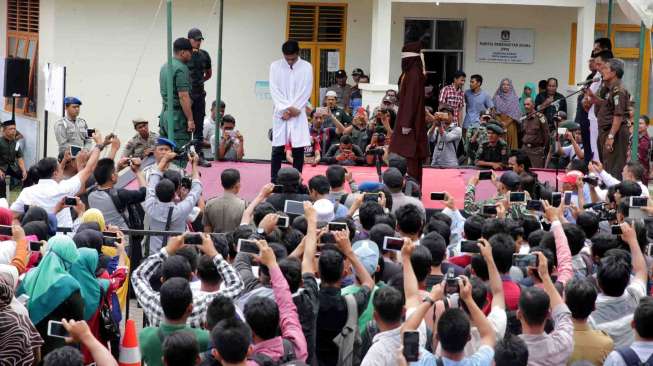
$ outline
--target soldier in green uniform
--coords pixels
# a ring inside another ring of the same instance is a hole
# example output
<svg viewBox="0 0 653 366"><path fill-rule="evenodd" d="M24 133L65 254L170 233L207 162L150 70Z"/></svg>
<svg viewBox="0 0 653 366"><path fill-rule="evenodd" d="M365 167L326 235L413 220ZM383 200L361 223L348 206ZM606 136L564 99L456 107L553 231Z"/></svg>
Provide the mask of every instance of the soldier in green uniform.
<svg viewBox="0 0 653 366"><path fill-rule="evenodd" d="M0 137L0 181L0 197L5 198L6 196L6 185L4 181L7 175L15 178L21 181L25 180L27 174L23 158L22 148L16 138L17 133L16 128L16 124L14 120L9 120L2 123L2 137Z"/></svg>
<svg viewBox="0 0 653 366"><path fill-rule="evenodd" d="M473 164L476 160L478 148L487 141L487 130L486 125L492 117L486 113L480 117L480 122L478 126L472 127L467 129L464 140L464 146L466 154L469 164ZM467 160L461 165L466 165Z"/></svg>
<svg viewBox="0 0 653 366"><path fill-rule="evenodd" d="M152 154L156 145L156 140L159 136L154 132L149 131L149 121L139 117L132 121L134 128L137 132L126 144L122 156L124 158L137 157L135 158L143 159Z"/></svg>
<svg viewBox="0 0 653 366"><path fill-rule="evenodd" d="M501 170L507 167L509 152L509 148L506 142L499 137L504 134L504 129L495 122L490 121L486 126L488 140L480 146L477 152L477 158L474 164L479 167L489 168L495 170Z"/></svg>
<svg viewBox="0 0 653 366"><path fill-rule="evenodd" d="M519 219L523 217L523 215L528 214L525 203L508 203L508 197L510 192L522 192L521 179L519 175L512 171L505 171L497 181L496 176L492 174L492 181L497 189L497 193L495 197L484 200L477 200L475 196L476 185L479 183L478 174L470 179L466 188L464 199L464 209L469 215L480 214L483 206L488 205L494 205L501 204L505 206L509 205L506 211L506 218ZM525 191L526 200L530 199L529 193Z"/></svg>
<svg viewBox="0 0 653 366"><path fill-rule="evenodd" d="M186 38L179 38L173 43L174 57L172 61L172 70L173 86L172 90L173 98L172 106L167 105L168 99L167 81L169 70L167 63L163 64L160 71L160 91L163 105L159 123L160 131L160 136L173 139L177 146L183 146L191 141L191 134L195 128L195 124L192 113L192 104L190 96L190 87L191 89L189 69L186 65L190 60L192 55L192 47L190 41ZM187 157L186 154L178 154L178 160L181 166L185 166ZM168 116L172 114L173 127L174 131L168 131Z"/></svg>

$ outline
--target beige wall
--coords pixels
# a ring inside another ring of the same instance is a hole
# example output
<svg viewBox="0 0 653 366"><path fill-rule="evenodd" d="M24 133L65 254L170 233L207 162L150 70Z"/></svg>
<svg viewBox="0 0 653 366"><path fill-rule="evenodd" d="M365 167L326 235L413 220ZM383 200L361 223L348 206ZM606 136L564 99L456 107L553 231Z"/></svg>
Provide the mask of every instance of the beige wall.
<svg viewBox="0 0 653 366"><path fill-rule="evenodd" d="M393 12L392 50L397 50L392 56L390 80L397 80L400 73L400 50L403 43L404 22L406 18L438 18L459 19L465 21L464 56L463 68L467 75L480 74L484 77L484 89L492 95L503 77L511 77L518 93L521 94L521 89L525 83L529 81L537 83L542 78L557 77L561 86L567 83L569 68L569 54L571 23L577 21L576 10L572 8L563 8L532 6L478 5L444 5L436 6L432 4L394 4ZM533 64L507 64L476 62L476 42L478 28L483 26L494 27L534 28L535 32L535 52Z"/></svg>
<svg viewBox="0 0 653 366"><path fill-rule="evenodd" d="M155 23L151 38L146 42L151 23L159 2L158 0L114 0L110 1L50 0L42 3L42 27L41 38L41 63L54 62L67 66L67 94L78 96L83 102L82 115L91 126L107 132L115 130L124 142L134 134L130 118L140 115L150 119L152 128L156 127L161 106L158 81L159 69L165 61L165 3ZM271 126L271 101L257 100L254 93L255 80L268 80L268 65L280 56L280 47L286 36L287 1L278 0L226 0L223 45L223 99L227 104L227 112L236 117L238 127L246 137L246 158L269 158L270 145L267 139L267 131ZM197 26L202 30L206 39L203 47L211 54L215 76L218 20L216 13L209 14L215 0L179 0L174 2L173 38L185 36L189 28ZM371 0L351 0L348 11L347 71L357 67L369 69L370 19ZM117 117L139 57L146 43L146 51L121 115L116 124ZM216 82L214 77L207 82L207 105L215 99ZM54 137L50 129L48 151L55 152ZM39 78L41 92L43 78Z"/></svg>

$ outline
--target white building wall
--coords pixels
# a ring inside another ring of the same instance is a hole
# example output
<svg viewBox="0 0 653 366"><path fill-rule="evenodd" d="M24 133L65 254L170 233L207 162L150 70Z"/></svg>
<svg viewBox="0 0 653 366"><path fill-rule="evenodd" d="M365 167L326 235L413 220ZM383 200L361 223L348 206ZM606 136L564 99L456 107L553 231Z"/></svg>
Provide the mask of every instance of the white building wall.
<svg viewBox="0 0 653 366"><path fill-rule="evenodd" d="M406 18L437 18L465 20L464 57L463 68L467 75L480 74L484 77L484 90L492 95L498 86L499 81L505 77L511 77L519 96L524 84L529 81L537 83L540 79L555 77L559 80L561 89L567 84L569 69L569 56L571 24L577 20L576 9L534 6L481 5L421 4L394 4L393 11L392 49L397 51L393 53L391 67L391 82L396 82L401 72L400 50L403 44L404 24ZM478 27L494 27L533 28L535 32L535 52L533 64L508 64L476 62L476 43Z"/></svg>
<svg viewBox="0 0 653 366"><path fill-rule="evenodd" d="M40 63L55 62L67 66L67 94L78 96L83 102L81 115L90 125L104 131L115 131L124 142L134 134L131 119L137 115L150 119L151 128L156 130L161 106L158 80L160 67L166 61L165 2L156 21L150 39L146 41L159 0L114 0L110 1L90 0L42 0L41 21ZM255 99L254 89L255 81L268 79L268 69L270 62L281 56L280 48L286 36L287 0L226 0L224 12L223 61L223 77L222 98L227 104L227 113L236 116L238 127L245 136L246 158L269 158L270 145L267 139L267 131L271 126L271 101ZM173 38L185 36L189 28L196 26L202 30L205 38L203 46L212 56L214 75L207 83L207 109L215 98L216 84L215 74L216 64L218 20L217 9L210 13L215 0L176 0L173 9ZM355 67L369 68L370 22L371 0L351 0L348 7L348 16L346 68L349 73ZM115 123L133 74L135 79L122 113ZM48 150L52 155L56 148L54 136L50 128ZM138 59L145 45L146 49L140 68L135 72ZM40 97L39 120L43 118L42 101ZM43 79L40 75L39 80L41 96L43 91Z"/></svg>

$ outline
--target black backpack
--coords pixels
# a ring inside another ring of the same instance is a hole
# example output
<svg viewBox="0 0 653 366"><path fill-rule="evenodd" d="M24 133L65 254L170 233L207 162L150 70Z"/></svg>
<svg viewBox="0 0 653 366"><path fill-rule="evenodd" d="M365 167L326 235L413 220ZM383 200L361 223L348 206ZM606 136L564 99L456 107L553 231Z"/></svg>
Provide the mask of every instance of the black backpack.
<svg viewBox="0 0 653 366"><path fill-rule="evenodd" d="M260 353L256 353L248 357L247 359L255 362L261 366L292 366L290 365L302 366L306 365L306 363L296 360L296 357L293 344L289 340L282 338L283 342L283 346L284 352L283 356L279 359L275 361L270 357L264 354Z"/></svg>
<svg viewBox="0 0 653 366"><path fill-rule="evenodd" d="M615 350L621 357L626 365L627 366L653 366L653 355L646 360L647 361L642 362L636 352L630 347L622 347Z"/></svg>

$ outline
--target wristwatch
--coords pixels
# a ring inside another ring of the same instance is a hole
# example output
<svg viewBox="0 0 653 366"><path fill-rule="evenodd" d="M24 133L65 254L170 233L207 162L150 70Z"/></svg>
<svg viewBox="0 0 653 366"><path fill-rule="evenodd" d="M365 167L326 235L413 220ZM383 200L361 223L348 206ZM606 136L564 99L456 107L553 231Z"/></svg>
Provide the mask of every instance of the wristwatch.
<svg viewBox="0 0 653 366"><path fill-rule="evenodd" d="M610 133L610 134L607 135L607 138L610 139L614 139L614 135Z"/></svg>
<svg viewBox="0 0 653 366"><path fill-rule="evenodd" d="M265 234L265 230L264 229L259 227L258 229L257 227L257 232L259 235L263 235Z"/></svg>
<svg viewBox="0 0 653 366"><path fill-rule="evenodd" d="M435 304L435 302L429 295L425 295L422 300L422 302L429 302L431 306Z"/></svg>

